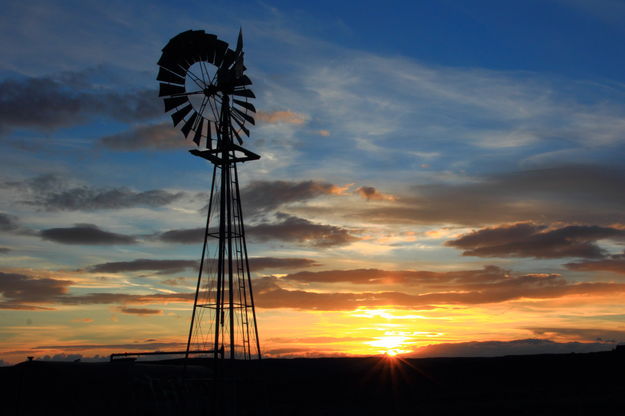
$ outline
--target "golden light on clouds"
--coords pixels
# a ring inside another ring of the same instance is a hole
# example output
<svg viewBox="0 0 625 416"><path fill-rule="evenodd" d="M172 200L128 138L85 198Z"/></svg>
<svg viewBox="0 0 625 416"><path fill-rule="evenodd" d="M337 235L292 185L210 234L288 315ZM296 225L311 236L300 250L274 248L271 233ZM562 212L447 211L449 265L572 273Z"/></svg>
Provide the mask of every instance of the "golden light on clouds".
<svg viewBox="0 0 625 416"><path fill-rule="evenodd" d="M269 112L259 111L255 113L255 118L260 121L267 123L283 123L297 125L301 125L305 123L307 119L305 115L291 111L287 110L286 111L279 111Z"/></svg>

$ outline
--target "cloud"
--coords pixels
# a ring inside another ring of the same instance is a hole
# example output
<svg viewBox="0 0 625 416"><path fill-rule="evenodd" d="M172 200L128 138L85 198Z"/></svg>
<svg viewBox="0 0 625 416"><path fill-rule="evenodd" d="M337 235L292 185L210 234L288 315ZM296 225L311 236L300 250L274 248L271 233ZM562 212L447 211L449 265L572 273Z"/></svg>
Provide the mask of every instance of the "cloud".
<svg viewBox="0 0 625 416"><path fill-rule="evenodd" d="M48 303L53 301L57 296L64 295L68 292L68 287L74 283L69 280L64 280L48 278L39 278L22 274L0 272L0 289L3 299L0 303L0 309L38 309L37 307L26 304L29 303Z"/></svg>
<svg viewBox="0 0 625 416"><path fill-rule="evenodd" d="M19 227L18 221L16 216L11 215L4 213L0 213L0 232L11 232L17 230Z"/></svg>
<svg viewBox="0 0 625 416"><path fill-rule="evenodd" d="M439 272L425 271L389 271L374 269L333 270L312 272L308 271L303 271L286 275L281 279L309 283L342 283L384 285L439 285L485 283L490 283L504 280L509 277L509 272L496 266L486 266L481 269L474 270Z"/></svg>
<svg viewBox="0 0 625 416"><path fill-rule="evenodd" d="M349 270L338 271L302 272L287 275L279 279L266 277L256 282L258 305L265 307L330 310L352 310L358 307L391 307L414 309L431 309L440 305L472 305L504 302L523 299L551 299L572 296L609 296L625 292L625 284L603 282L587 283L571 283L556 274L514 274L494 266L487 266L480 270L445 272L413 271ZM339 292L341 293L283 289L280 285L280 280L308 283L341 283L386 285L393 284L404 285L400 291Z"/></svg>
<svg viewBox="0 0 625 416"><path fill-rule="evenodd" d="M159 234L155 237L161 241L169 243L188 244L199 244L203 242L204 236L205 228L195 228L191 229L181 229L169 230Z"/></svg>
<svg viewBox="0 0 625 416"><path fill-rule="evenodd" d="M625 221L625 192L625 169L587 165L569 165L545 169L511 172L475 178L474 182L447 184L443 183L413 186L411 193L401 196L394 204L382 207L373 206L349 213L372 222L389 223L483 225L507 222L531 221L540 222L562 222L606 225Z"/></svg>
<svg viewBox="0 0 625 416"><path fill-rule="evenodd" d="M62 304L69 305L109 304L152 304L175 303L185 303L192 302L195 296L195 292L181 293L165 293L143 294L134 294L114 293L100 292L98 293L89 293L82 295L75 295L59 296L55 298L55 302Z"/></svg>
<svg viewBox="0 0 625 416"><path fill-rule="evenodd" d="M24 181L4 182L2 186L14 189L23 195L25 199L20 202L49 211L92 211L106 209L118 209L138 207L147 207L154 208L167 205L183 197L185 194L181 192L171 192L163 190L135 191L125 187L117 188L96 188L88 186L73 186L64 179L57 175L42 175Z"/></svg>
<svg viewBox="0 0 625 416"><path fill-rule="evenodd" d="M625 239L625 230L607 227L580 225L567 226L560 228L550 228L545 224L523 223L507 224L481 229L461 236L455 240L447 241L445 245L463 250L463 256L496 257L523 257L546 258L578 257L589 258L602 258L606 253L595 242L602 239L614 239L621 240Z"/></svg>
<svg viewBox="0 0 625 416"><path fill-rule="evenodd" d="M253 225L247 225L245 229L246 235L251 241L264 242L272 240L294 242L321 248L348 244L357 240L348 230L337 226L314 223L305 219L285 214L278 213L276 222L265 222ZM170 230L157 235L158 239L165 242L184 244L199 244L203 242L204 228L199 228Z"/></svg>
<svg viewBox="0 0 625 416"><path fill-rule="evenodd" d="M95 321L91 318L78 318L76 319L72 319L71 323L72 322L79 323L91 323Z"/></svg>
<svg viewBox="0 0 625 416"><path fill-rule="evenodd" d="M392 195L379 192L376 188L367 186L363 186L356 189L355 193L362 197L363 199L370 200L395 200L396 198Z"/></svg>
<svg viewBox="0 0 625 416"><path fill-rule="evenodd" d="M527 329L540 336L558 337L571 338L581 341L597 341L615 343L625 342L625 330L613 330L594 328L557 327L528 327Z"/></svg>
<svg viewBox="0 0 625 416"><path fill-rule="evenodd" d="M567 263L565 266L569 269L575 271L607 271L621 274L625 274L625 252L624 254L616 255L604 259L591 261L583 261L571 263Z"/></svg>
<svg viewBox="0 0 625 416"><path fill-rule="evenodd" d="M95 225L91 224L77 224L73 227L65 228L53 228L40 231L40 237L45 240L48 240L63 244L86 245L101 245L136 244L136 239L131 236L109 232L102 230Z"/></svg>
<svg viewBox="0 0 625 416"><path fill-rule="evenodd" d="M305 115L290 111L280 111L268 112L258 111L255 115L255 119L262 122L269 123L283 123L299 125L306 123L307 118Z"/></svg>
<svg viewBox="0 0 625 416"><path fill-rule="evenodd" d="M0 81L0 125L4 131L16 128L33 128L41 130L50 130L80 124L95 116L105 116L119 121L132 122L153 118L162 115L162 110L157 99L157 92L153 90L136 90L123 93L100 89L79 90L50 78L26 78L19 80L11 79Z"/></svg>
<svg viewBox="0 0 625 416"><path fill-rule="evenodd" d="M278 214L278 222L270 223L266 222L246 227L246 233L252 240L256 241L265 242L271 240L276 240L290 242L295 242L320 248L325 248L335 246L345 245L358 240L346 229L337 226L322 224L317 224L305 219L285 214Z"/></svg>
<svg viewBox="0 0 625 416"><path fill-rule="evenodd" d="M67 190L60 193L44 195L30 202L31 205L39 206L50 211L62 210L67 211L90 211L104 209L117 209L137 207L158 207L167 205L183 196L183 193L173 193L162 190L154 190L139 192L125 188L97 189L86 187L80 187Z"/></svg>
<svg viewBox="0 0 625 416"><path fill-rule="evenodd" d="M417 310L433 309L446 305L473 305L495 303L524 299L552 299L573 296L612 296L625 292L625 284L600 282L592 283L570 283L558 275L546 274L509 275L499 270L486 268L484 270L449 276L435 277L434 282L423 276L418 276L422 281L400 291L327 292L285 289L280 286L280 279L273 277L264 277L253 281L256 305L262 308L286 308L302 310L323 310L330 311L353 310L364 308L390 307ZM122 293L98 292L82 294L68 294L67 289L71 281L51 279L35 279L28 276L3 273L0 290L7 300L0 305L4 309L33 309L37 306L26 305L26 302L38 304L87 305L109 304L126 305L161 305L169 303L191 303L195 296L195 292L134 294ZM348 273L349 282L358 281L352 273ZM296 273L295 276L310 276ZM318 281L314 278L307 281Z"/></svg>
<svg viewBox="0 0 625 416"><path fill-rule="evenodd" d="M270 338L266 340L270 342L285 343L312 344L338 344L348 342L357 342L370 341L370 338L366 337L356 337L346 336L342 337L322 336L318 336L316 337L282 337Z"/></svg>
<svg viewBox="0 0 625 416"><path fill-rule="evenodd" d="M149 315L160 315L164 312L162 310L145 308L134 308L120 307L118 310L123 313L128 314L132 314L144 316Z"/></svg>
<svg viewBox="0 0 625 416"><path fill-rule="evenodd" d="M199 266L199 261L193 260L165 259L136 259L129 261L111 262L101 263L87 267L85 270L92 273L116 273L146 271L154 271L158 274L171 274L190 269L197 270ZM266 257L253 257L249 259L251 271L258 271L266 269L284 269L319 266L314 260L305 258L288 258Z"/></svg>
<svg viewBox="0 0 625 416"><path fill-rule="evenodd" d="M612 350L615 345L598 342L589 343L569 342L560 343L545 339L520 339L522 340L503 341L462 342L458 343L444 343L428 345L417 349L412 353L405 355L407 357L491 357L511 355L546 354L581 353Z"/></svg>
<svg viewBox="0 0 625 416"><path fill-rule="evenodd" d="M625 292L625 284L599 282L595 283L570 283L557 275L534 274L515 276L506 275L500 272L499 278L488 276L488 270L485 277L477 273L470 273L466 276L455 277L443 276L445 282L436 281L414 285L410 293L401 291L335 292L326 292L299 290L288 290L280 287L280 280L272 277L265 277L253 281L256 305L262 308L286 308L304 310L325 310L330 311L353 310L360 308L392 307L419 310L433 309L442 305L472 305L504 302L521 299L549 299L580 295L593 296L613 295ZM184 303L193 302L195 292L176 293L130 294L101 292L78 295L64 295L55 297L53 302L72 305L85 304L145 304Z"/></svg>
<svg viewBox="0 0 625 416"><path fill-rule="evenodd" d="M172 278L164 280L160 283L167 285L172 286L184 286L192 284L197 279L185 277L174 277L176 278Z"/></svg>
<svg viewBox="0 0 625 416"><path fill-rule="evenodd" d="M156 271L160 274L169 273L176 273L190 268L195 269L197 268L199 262L195 260L149 259L136 259L131 261L111 262L103 263L94 265L87 268L88 271L94 273L114 273L140 271Z"/></svg>
<svg viewBox="0 0 625 416"><path fill-rule="evenodd" d="M184 139L180 131L172 127L170 123L159 123L159 124L135 126L131 130L103 137L97 141L102 146L112 150L122 151L153 150L166 150L178 148L186 148L190 146Z"/></svg>
<svg viewBox="0 0 625 416"><path fill-rule="evenodd" d="M246 212L265 212L276 209L289 203L302 202L324 195L341 195L347 188L320 181L309 180L307 181L257 181L253 182L241 189L241 200L244 201Z"/></svg>
<svg viewBox="0 0 625 416"><path fill-rule="evenodd" d="M306 258L288 258L266 257L255 257L249 259L250 267L253 271L268 269L280 269L303 268L319 266L319 264L314 260Z"/></svg>

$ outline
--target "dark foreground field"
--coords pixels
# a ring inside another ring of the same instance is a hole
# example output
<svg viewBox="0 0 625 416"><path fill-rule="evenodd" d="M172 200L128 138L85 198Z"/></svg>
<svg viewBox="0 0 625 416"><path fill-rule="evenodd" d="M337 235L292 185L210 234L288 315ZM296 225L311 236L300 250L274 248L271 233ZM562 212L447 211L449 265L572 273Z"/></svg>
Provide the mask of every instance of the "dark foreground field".
<svg viewBox="0 0 625 416"><path fill-rule="evenodd" d="M381 358L347 358L268 360L236 363L223 369L225 376L220 380L219 370L215 373L209 363L195 362L187 367L174 361L149 362L71 363L32 361L0 369L1 415L180 415L184 414L257 415L464 415L476 414L579 415L625 415L625 354L614 352L601 353L515 356L492 358L447 358L396 360Z"/></svg>

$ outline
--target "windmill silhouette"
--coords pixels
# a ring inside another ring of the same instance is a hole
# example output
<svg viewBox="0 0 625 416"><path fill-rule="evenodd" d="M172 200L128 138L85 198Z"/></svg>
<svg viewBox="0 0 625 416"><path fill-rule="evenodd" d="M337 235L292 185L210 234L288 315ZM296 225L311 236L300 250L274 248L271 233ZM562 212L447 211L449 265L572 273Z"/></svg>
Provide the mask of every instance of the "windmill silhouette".
<svg viewBox="0 0 625 416"><path fill-rule="evenodd" d="M210 353L216 359L260 359L261 355L239 186L237 164L247 161L258 160L260 156L242 147L242 136L249 136L248 124L254 124L255 106L249 101L256 97L249 87L252 83L245 73L242 31L240 30L235 50L229 48L227 43L203 31L188 30L172 38L162 50L157 78L160 83L159 96L164 98L165 112L170 112L174 126L179 127L185 138L191 139L198 147L189 152L213 163L211 187L203 245L185 357L192 353Z"/></svg>

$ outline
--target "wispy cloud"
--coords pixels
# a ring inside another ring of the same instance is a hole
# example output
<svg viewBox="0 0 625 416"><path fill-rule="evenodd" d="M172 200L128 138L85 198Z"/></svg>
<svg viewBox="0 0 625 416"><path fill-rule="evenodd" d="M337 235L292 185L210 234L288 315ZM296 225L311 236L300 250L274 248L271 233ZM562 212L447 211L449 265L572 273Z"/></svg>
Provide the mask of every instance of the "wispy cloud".
<svg viewBox="0 0 625 416"><path fill-rule="evenodd" d="M111 150L124 151L159 150L166 150L184 148L190 147L189 142L185 141L180 132L171 126L171 123L159 123L159 124L135 126L130 130L115 134L102 137L97 141L100 145Z"/></svg>
<svg viewBox="0 0 625 416"><path fill-rule="evenodd" d="M91 211L105 209L120 209L140 206L157 207L169 204L185 196L183 192L171 192L159 189L144 191L137 191L127 188L98 188L86 185L77 185L58 175L47 174L20 181L7 181L0 185L17 193L22 198L18 202L49 211Z"/></svg>

